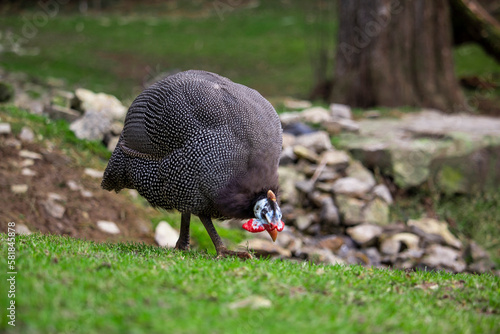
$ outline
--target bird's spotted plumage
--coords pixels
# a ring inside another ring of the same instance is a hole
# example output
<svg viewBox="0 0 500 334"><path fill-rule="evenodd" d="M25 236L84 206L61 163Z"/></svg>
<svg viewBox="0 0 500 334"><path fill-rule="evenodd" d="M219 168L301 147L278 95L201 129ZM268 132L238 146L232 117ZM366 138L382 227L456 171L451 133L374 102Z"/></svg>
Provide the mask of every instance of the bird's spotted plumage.
<svg viewBox="0 0 500 334"><path fill-rule="evenodd" d="M152 85L136 98L129 109L119 142L107 166L102 183L103 189L119 191L124 188L134 188L154 206L209 217L227 217L252 218L253 206L258 199L265 197L268 189L277 193L278 183L277 171L282 142L282 132L279 119L272 105L256 91L213 73L192 70L173 75Z"/></svg>

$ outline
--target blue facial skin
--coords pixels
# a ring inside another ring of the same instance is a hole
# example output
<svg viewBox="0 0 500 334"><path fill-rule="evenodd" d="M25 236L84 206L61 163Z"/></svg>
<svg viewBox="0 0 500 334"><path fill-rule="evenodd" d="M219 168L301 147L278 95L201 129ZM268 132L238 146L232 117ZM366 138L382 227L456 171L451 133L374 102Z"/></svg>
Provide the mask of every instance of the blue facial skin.
<svg viewBox="0 0 500 334"><path fill-rule="evenodd" d="M282 224L281 220L282 218L282 214L280 208L275 204L275 210L272 209L272 207L267 199L263 199L258 201L255 205L254 210L255 217L254 222L255 226L262 226L269 225L270 228L273 229L275 228L282 229ZM261 216L264 214L264 217Z"/></svg>

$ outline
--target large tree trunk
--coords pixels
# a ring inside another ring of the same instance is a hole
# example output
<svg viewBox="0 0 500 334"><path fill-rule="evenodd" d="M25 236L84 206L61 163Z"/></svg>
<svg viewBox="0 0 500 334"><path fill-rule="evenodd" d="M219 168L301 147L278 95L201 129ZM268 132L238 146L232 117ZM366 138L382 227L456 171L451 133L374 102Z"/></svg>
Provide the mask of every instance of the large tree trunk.
<svg viewBox="0 0 500 334"><path fill-rule="evenodd" d="M423 0L340 0L340 24L332 96L333 101L359 107L388 106L417 106L433 108L449 112L467 109L464 97L454 74L452 51L451 26L448 0L437 0L433 1Z"/></svg>

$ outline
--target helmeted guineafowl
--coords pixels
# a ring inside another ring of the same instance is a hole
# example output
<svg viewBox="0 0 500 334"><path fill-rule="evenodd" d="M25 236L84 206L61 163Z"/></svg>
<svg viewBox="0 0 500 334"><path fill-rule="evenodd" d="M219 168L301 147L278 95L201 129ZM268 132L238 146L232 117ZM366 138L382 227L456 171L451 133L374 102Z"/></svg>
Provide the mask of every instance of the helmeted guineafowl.
<svg viewBox="0 0 500 334"><path fill-rule="evenodd" d="M274 240L278 232L283 229L282 215L275 196L278 192L278 166L282 143L282 131L279 118L271 104L256 91L219 75L203 71L191 70L169 76L148 88L137 97L129 108L121 136L105 171L101 186L105 189L119 191L124 188L134 188L155 207L178 210L182 213L180 235L176 245L177 249L185 250L189 249L189 227L191 214L199 216L215 246L218 256L235 255L242 257L251 257L248 253L227 251L212 223L211 218L253 218L242 227L252 232L267 230Z"/></svg>

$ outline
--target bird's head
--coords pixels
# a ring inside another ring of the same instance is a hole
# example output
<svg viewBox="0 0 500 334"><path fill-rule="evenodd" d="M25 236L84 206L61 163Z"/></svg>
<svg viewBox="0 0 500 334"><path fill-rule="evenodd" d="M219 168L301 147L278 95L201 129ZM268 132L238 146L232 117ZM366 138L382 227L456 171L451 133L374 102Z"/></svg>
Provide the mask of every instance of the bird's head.
<svg viewBox="0 0 500 334"><path fill-rule="evenodd" d="M246 230L253 233L261 232L267 230L270 235L274 242L277 237L277 232L284 230L284 224L282 220L282 214L277 202L275 194L270 190L269 190L266 197L258 200L254 206L254 213L255 217L246 222L242 227Z"/></svg>

